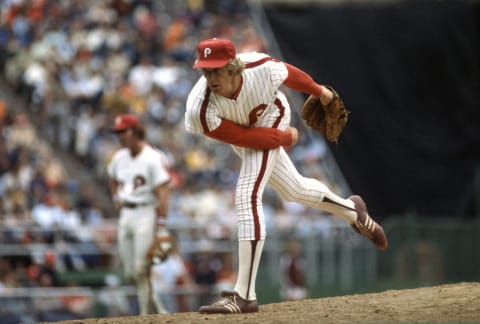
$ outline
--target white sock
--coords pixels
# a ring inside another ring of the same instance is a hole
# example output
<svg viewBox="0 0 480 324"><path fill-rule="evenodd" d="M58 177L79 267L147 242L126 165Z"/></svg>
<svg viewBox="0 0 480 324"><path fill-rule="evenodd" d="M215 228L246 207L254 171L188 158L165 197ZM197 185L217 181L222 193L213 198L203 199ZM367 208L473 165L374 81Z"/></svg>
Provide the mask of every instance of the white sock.
<svg viewBox="0 0 480 324"><path fill-rule="evenodd" d="M144 315L148 314L149 309L150 295L150 283L148 278L146 275L142 275L137 278L136 283L138 301L139 305L139 309L140 315Z"/></svg>
<svg viewBox="0 0 480 324"><path fill-rule="evenodd" d="M350 224L356 222L357 218L357 214L355 210L355 206L353 201L348 199L344 199L330 192L326 193L323 201L321 204L321 208L333 214L342 218Z"/></svg>
<svg viewBox="0 0 480 324"><path fill-rule="evenodd" d="M239 269L236 283L234 290L243 298L249 300L256 300L256 295L255 286L258 269L265 240L259 240L257 241L239 241Z"/></svg>

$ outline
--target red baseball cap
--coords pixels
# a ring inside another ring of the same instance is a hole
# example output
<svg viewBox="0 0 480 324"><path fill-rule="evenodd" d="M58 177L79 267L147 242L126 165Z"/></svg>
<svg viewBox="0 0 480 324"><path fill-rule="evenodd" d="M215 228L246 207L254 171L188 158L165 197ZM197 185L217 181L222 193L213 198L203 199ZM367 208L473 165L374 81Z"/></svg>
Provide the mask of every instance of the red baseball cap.
<svg viewBox="0 0 480 324"><path fill-rule="evenodd" d="M131 114L123 114L115 117L113 129L111 129L115 132L121 131L132 127L141 126L141 125L138 119L135 115Z"/></svg>
<svg viewBox="0 0 480 324"><path fill-rule="evenodd" d="M230 40L221 38L212 38L200 42L197 47L198 54L198 58L194 64L193 68L217 68L225 66L232 59L236 58L236 53L234 45Z"/></svg>

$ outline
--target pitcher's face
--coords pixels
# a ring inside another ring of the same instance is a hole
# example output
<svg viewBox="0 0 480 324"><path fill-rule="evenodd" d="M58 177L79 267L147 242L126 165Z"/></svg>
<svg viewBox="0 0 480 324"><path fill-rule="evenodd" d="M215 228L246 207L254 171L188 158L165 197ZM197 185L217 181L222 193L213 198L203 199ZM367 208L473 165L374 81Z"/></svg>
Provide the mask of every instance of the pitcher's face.
<svg viewBox="0 0 480 324"><path fill-rule="evenodd" d="M208 87L212 92L216 94L224 97L231 98L237 89L235 87L234 76L233 72L228 70L227 65L219 68L207 69L202 69L204 77L206 78Z"/></svg>

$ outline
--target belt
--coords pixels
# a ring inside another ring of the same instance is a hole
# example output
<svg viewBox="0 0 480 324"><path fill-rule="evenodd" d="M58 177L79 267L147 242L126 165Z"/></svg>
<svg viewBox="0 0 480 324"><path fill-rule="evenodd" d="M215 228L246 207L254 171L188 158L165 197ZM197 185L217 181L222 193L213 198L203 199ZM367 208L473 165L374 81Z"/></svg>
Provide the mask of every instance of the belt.
<svg viewBox="0 0 480 324"><path fill-rule="evenodd" d="M122 208L126 208L133 209L140 207L147 206L147 205L151 205L151 203L140 203L126 202L122 202Z"/></svg>

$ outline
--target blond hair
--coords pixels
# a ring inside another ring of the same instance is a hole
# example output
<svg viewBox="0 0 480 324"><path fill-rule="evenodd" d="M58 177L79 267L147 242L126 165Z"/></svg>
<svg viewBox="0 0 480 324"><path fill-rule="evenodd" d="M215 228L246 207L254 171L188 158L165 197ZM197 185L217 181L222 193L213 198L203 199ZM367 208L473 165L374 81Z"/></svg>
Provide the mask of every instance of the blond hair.
<svg viewBox="0 0 480 324"><path fill-rule="evenodd" d="M228 71L233 72L233 74L240 74L244 71L245 65L239 58L233 58L235 59L231 59L227 67Z"/></svg>

